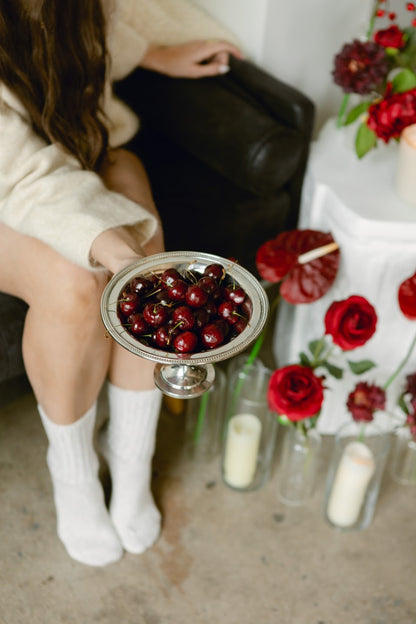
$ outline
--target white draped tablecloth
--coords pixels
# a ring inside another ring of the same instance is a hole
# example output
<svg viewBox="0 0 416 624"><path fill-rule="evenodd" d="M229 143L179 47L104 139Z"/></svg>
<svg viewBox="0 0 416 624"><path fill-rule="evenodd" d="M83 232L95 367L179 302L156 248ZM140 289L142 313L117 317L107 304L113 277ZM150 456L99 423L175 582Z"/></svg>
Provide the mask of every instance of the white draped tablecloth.
<svg viewBox="0 0 416 624"><path fill-rule="evenodd" d="M327 374L324 405L317 425L321 433L334 433L340 425L352 418L345 405L348 395L359 380L383 385L402 360L416 332L416 321L407 320L401 312L397 300L397 293L400 283L416 271L416 206L408 205L397 196L394 184L398 146L395 142L380 145L359 160L354 151L354 128L336 129L335 119L331 119L325 125L312 147L303 190L299 225L299 229L313 229L331 233L340 246L341 256L340 267L335 283L327 294L315 303L293 306L283 302L280 308L275 335L274 350L279 366L297 362L299 353L306 350L308 342L319 338L324 334L324 314L332 302L342 300L354 294L363 296L374 305L378 316L377 331L365 346L346 353L337 350L333 363L344 367L347 358L353 361L372 359L377 363L377 367L360 376L353 375L346 367L342 380L335 380ZM388 388L388 409L393 410L406 375L416 371L416 347L411 358L396 381ZM392 419L380 413L376 416L387 427L391 427Z"/></svg>

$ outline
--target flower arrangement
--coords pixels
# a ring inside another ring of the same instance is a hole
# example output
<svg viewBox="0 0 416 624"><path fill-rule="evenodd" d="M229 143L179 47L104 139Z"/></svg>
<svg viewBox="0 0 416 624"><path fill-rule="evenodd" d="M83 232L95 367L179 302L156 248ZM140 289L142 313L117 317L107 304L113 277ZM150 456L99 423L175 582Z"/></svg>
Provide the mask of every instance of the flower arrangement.
<svg viewBox="0 0 416 624"><path fill-rule="evenodd" d="M406 7L411 17L409 28L400 28L395 22L397 17L395 12L384 10L385 0L375 0L369 27L364 40L357 39L345 44L335 56L332 74L335 84L342 88L344 95L338 117L338 126L348 125L360 119L355 141L355 149L359 159L377 145L379 139L387 144L391 139L398 140L403 129L408 126L416 123L416 4L406 1ZM390 25L386 28L377 28L380 20L385 18L389 20ZM359 103L349 108L351 94L359 97Z"/></svg>
<svg viewBox="0 0 416 624"><path fill-rule="evenodd" d="M376 410L384 410L386 406L386 392L393 381L400 373L410 358L416 343L416 335L415 335L403 359L382 387L378 385L365 382L359 382L348 396L347 407L355 421L364 423L373 421ZM407 376L407 384L398 400L398 404L407 416L405 424L411 428L412 434L416 438L416 374ZM416 273L399 284L397 295L399 307L403 315L410 320L416 320Z"/></svg>
<svg viewBox="0 0 416 624"><path fill-rule="evenodd" d="M374 308L364 297L353 295L344 300L332 302L324 316L325 332L321 339L308 343L309 355L303 352L300 355L300 363L282 367L273 372L268 389L268 401L271 410L277 413L279 422L284 425L292 425L301 426L305 433L310 428L315 427L321 410L324 398L324 378L316 375L315 370L323 367L328 373L337 378L342 377L343 370L329 361L335 345L343 351L351 351L365 344L376 332L377 316ZM357 362L347 361L352 373L361 374L373 367L374 363L368 360Z"/></svg>

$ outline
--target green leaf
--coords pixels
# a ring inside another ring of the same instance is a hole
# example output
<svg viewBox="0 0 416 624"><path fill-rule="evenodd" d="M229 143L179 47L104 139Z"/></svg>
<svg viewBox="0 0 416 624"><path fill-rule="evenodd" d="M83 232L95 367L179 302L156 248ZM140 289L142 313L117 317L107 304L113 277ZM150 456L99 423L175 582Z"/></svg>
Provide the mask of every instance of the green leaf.
<svg viewBox="0 0 416 624"><path fill-rule="evenodd" d="M362 123L359 127L357 133L355 143L355 147L358 158L362 158L369 150L376 146L377 142L377 137L374 131L369 128L366 123Z"/></svg>
<svg viewBox="0 0 416 624"><path fill-rule="evenodd" d="M307 355L303 352L302 351L299 355L300 364L304 366L311 367L311 363L310 360Z"/></svg>
<svg viewBox="0 0 416 624"><path fill-rule="evenodd" d="M345 120L344 125L348 125L356 121L360 115L366 113L371 103L370 102L366 102L364 101L350 110Z"/></svg>
<svg viewBox="0 0 416 624"><path fill-rule="evenodd" d="M411 70L406 68L396 74L392 80L392 86L394 92L399 93L407 91L416 87L416 74Z"/></svg>
<svg viewBox="0 0 416 624"><path fill-rule="evenodd" d="M407 415L409 414L409 410L407 405L404 399L404 394L402 394L399 398L398 402L398 406L402 409L405 414Z"/></svg>
<svg viewBox="0 0 416 624"><path fill-rule="evenodd" d="M322 365L326 368L331 375L337 379L341 379L343 376L343 369L331 364L328 362L324 362Z"/></svg>
<svg viewBox="0 0 416 624"><path fill-rule="evenodd" d="M363 360L358 362L348 361L348 364L350 369L354 374L359 375L375 367L376 365L373 361L369 360Z"/></svg>
<svg viewBox="0 0 416 624"><path fill-rule="evenodd" d="M309 341L308 346L309 350L314 357L315 358L319 357L323 351L325 347L325 342L321 339L317 339L319 340Z"/></svg>
<svg viewBox="0 0 416 624"><path fill-rule="evenodd" d="M277 415L277 419L280 424L284 426L287 426L291 424L291 422L286 415Z"/></svg>

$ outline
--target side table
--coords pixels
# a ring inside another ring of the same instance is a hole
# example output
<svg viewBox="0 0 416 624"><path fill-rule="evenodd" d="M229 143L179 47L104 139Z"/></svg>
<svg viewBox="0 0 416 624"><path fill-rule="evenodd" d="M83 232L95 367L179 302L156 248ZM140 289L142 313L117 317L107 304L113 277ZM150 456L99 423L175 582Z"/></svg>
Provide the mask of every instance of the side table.
<svg viewBox="0 0 416 624"><path fill-rule="evenodd" d="M299 229L313 229L331 233L340 246L341 258L339 273L333 286L323 298L312 304L293 306L283 302L278 316L273 349L279 366L297 362L300 352L306 349L309 341L320 338L324 331L324 315L330 304L354 294L364 296L375 307L378 317L377 331L365 346L345 354L339 351L337 363L345 368L343 379L337 381L328 375L326 379L326 396L318 426L322 433L333 433L351 417L345 406L348 394L359 380L383 385L402 360L416 332L416 322L404 318L397 303L397 291L400 283L416 271L416 207L406 204L395 194L394 183L398 145L394 143L379 146L359 160L354 151L354 128L337 129L335 120L331 119L326 124L312 147L303 189L299 222ZM387 408L393 410L406 374L416 372L416 349L399 377L389 388ZM345 365L347 360L373 359L377 367L360 376L353 375ZM392 425L392 418L377 414L387 428Z"/></svg>

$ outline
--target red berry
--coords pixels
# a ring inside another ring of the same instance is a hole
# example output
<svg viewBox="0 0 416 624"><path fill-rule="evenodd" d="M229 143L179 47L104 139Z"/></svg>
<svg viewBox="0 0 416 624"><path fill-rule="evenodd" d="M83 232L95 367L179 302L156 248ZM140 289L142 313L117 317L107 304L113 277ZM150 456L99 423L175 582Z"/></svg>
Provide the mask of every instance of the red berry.
<svg viewBox="0 0 416 624"><path fill-rule="evenodd" d="M198 342L198 336L193 332L188 330L178 334L175 338L173 344L175 350L181 353L190 353L194 352Z"/></svg>
<svg viewBox="0 0 416 624"><path fill-rule="evenodd" d="M415 9L415 4L412 2L408 2L406 6L406 9L409 11L414 11Z"/></svg>
<svg viewBox="0 0 416 624"><path fill-rule="evenodd" d="M143 315L146 322L153 327L159 327L167 321L168 315L167 309L162 305L158 303L147 303L143 310Z"/></svg>
<svg viewBox="0 0 416 624"><path fill-rule="evenodd" d="M378 9L376 12L376 16L379 17L383 17L385 15L385 11L381 9Z"/></svg>
<svg viewBox="0 0 416 624"><path fill-rule="evenodd" d="M416 19L412 19L411 23L413 27L416 27Z"/></svg>
<svg viewBox="0 0 416 624"><path fill-rule="evenodd" d="M391 12L388 14L388 18L392 21L396 19L396 14L395 12Z"/></svg>
<svg viewBox="0 0 416 624"><path fill-rule="evenodd" d="M215 263L208 265L204 270L204 276L208 276L213 278L219 282L223 280L225 276L225 271L224 267L220 264L216 263Z"/></svg>
<svg viewBox="0 0 416 624"><path fill-rule="evenodd" d="M187 306L179 306L172 312L172 319L175 324L179 326L181 330L185 330L192 329L195 324L195 319L191 309Z"/></svg>
<svg viewBox="0 0 416 624"><path fill-rule="evenodd" d="M219 315L229 323L234 324L239 317L237 306L231 301L225 301L219 305L218 310Z"/></svg>
<svg viewBox="0 0 416 624"><path fill-rule="evenodd" d="M164 271L160 276L160 280L164 285L168 286L172 286L175 281L182 278L180 274L177 270L173 268L169 268Z"/></svg>
<svg viewBox="0 0 416 624"><path fill-rule="evenodd" d="M132 282L132 290L138 294L143 294L147 293L152 289L153 285L151 281L141 276L137 276L139 277L134 278Z"/></svg>
<svg viewBox="0 0 416 624"><path fill-rule="evenodd" d="M152 337L153 342L155 346L161 349L165 350L169 348L172 338L172 329L167 325L162 325L155 331Z"/></svg>
<svg viewBox="0 0 416 624"><path fill-rule="evenodd" d="M203 306L207 302L208 296L207 292L202 289L201 287L196 284L192 284L194 285L189 286L186 292L185 298L187 303L192 307L199 308Z"/></svg>
<svg viewBox="0 0 416 624"><path fill-rule="evenodd" d="M235 285L236 284L232 284L225 287L224 292L226 298L231 301L237 305L242 304L245 299L246 295L244 289Z"/></svg>
<svg viewBox="0 0 416 624"><path fill-rule="evenodd" d="M119 301L119 308L124 315L127 316L138 310L140 302L139 296L133 292L128 293L123 293L122 297Z"/></svg>
<svg viewBox="0 0 416 624"><path fill-rule="evenodd" d="M149 327L144 318L142 313L137 312L130 315L128 318L127 322L131 332L133 334L136 336L141 335L148 331Z"/></svg>
<svg viewBox="0 0 416 624"><path fill-rule="evenodd" d="M216 291L218 290L218 285L216 281L213 277L208 276L204 276L198 280L197 285L200 287L210 295L211 295Z"/></svg>
<svg viewBox="0 0 416 624"><path fill-rule="evenodd" d="M167 289L167 293L171 299L176 302L181 302L185 301L185 296L188 288L188 284L182 279L178 279Z"/></svg>
<svg viewBox="0 0 416 624"><path fill-rule="evenodd" d="M219 347L224 341L224 334L222 330L219 325L213 322L214 323L209 323L202 328L201 333L201 340L204 346L210 349Z"/></svg>

